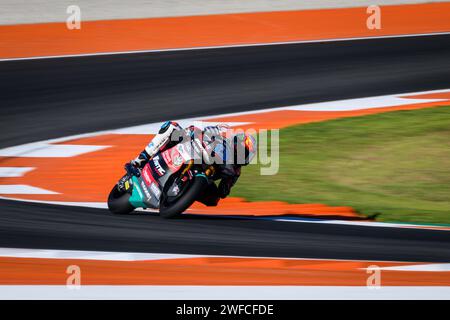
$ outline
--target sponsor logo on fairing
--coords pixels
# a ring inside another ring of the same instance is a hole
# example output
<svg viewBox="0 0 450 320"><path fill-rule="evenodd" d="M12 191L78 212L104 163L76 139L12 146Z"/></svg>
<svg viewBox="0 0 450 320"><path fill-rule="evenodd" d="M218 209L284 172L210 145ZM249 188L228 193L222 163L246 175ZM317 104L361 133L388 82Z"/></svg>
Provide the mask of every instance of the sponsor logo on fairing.
<svg viewBox="0 0 450 320"><path fill-rule="evenodd" d="M165 174L165 170L162 167L159 161L159 156L155 156L153 159L153 162L156 169L159 175L161 176Z"/></svg>
<svg viewBox="0 0 450 320"><path fill-rule="evenodd" d="M161 192L158 186L154 183L153 182L150 186L150 188L153 193L157 199L159 199L161 194Z"/></svg>
<svg viewBox="0 0 450 320"><path fill-rule="evenodd" d="M146 184L149 185L152 183L152 179L151 179L149 171L149 167L147 166L146 166L143 171L143 177L145 181Z"/></svg>
<svg viewBox="0 0 450 320"><path fill-rule="evenodd" d="M141 187L145 194L147 200L150 200L151 199L151 195L147 188L147 187L144 182L145 181L141 181L141 184L140 182Z"/></svg>

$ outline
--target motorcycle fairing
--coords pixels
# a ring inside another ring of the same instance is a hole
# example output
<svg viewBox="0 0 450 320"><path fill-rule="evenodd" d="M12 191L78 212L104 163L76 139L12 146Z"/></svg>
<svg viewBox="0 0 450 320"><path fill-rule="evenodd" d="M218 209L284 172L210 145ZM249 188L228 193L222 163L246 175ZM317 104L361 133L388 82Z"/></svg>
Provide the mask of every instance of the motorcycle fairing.
<svg viewBox="0 0 450 320"><path fill-rule="evenodd" d="M144 192L141 188L141 182L145 184L145 183L142 179L135 176L133 176L132 179L132 185L133 187L131 195L129 199L129 201L133 207L137 208L141 207L143 208L147 208L146 197L144 196Z"/></svg>
<svg viewBox="0 0 450 320"><path fill-rule="evenodd" d="M141 172L141 177L132 177L133 187L132 194L129 201L134 207L153 208L159 208L161 195L165 185L171 176L181 168L183 164L191 159L189 144L180 144L163 152L157 153L144 167Z"/></svg>

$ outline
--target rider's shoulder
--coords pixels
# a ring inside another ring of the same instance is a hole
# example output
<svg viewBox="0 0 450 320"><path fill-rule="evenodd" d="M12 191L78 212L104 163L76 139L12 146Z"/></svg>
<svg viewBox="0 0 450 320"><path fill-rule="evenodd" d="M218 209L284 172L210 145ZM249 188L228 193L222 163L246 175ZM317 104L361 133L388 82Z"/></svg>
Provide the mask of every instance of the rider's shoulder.
<svg viewBox="0 0 450 320"><path fill-rule="evenodd" d="M182 129L180 125L177 122L173 121L165 121L161 126L158 133L160 134L165 132L170 128L177 130Z"/></svg>

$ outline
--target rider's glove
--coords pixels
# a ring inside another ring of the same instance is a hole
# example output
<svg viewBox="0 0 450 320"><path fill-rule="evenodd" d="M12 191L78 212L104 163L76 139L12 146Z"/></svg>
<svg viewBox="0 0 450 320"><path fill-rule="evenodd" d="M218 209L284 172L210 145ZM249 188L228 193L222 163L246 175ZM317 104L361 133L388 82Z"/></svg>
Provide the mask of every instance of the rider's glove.
<svg viewBox="0 0 450 320"><path fill-rule="evenodd" d="M125 169L128 174L128 175L133 176L140 177L141 173L140 172L139 167L136 162L137 161L132 160L131 162L125 164Z"/></svg>

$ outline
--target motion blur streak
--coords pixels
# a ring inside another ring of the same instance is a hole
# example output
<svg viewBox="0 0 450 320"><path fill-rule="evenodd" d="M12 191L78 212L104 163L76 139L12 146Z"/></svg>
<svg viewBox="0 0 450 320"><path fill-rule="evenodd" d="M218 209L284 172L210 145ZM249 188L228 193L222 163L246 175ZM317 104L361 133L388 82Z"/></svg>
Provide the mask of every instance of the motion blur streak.
<svg viewBox="0 0 450 320"><path fill-rule="evenodd" d="M0 89L2 128L0 148L58 137L174 119L325 101L448 88L450 83L450 35L419 37L257 47L61 59L4 62L0 64L5 81ZM234 220L219 218L187 216L181 220L167 221L151 215L111 216L103 209L69 207L1 201L0 224L0 247L8 247L200 254L287 257L442 262L450 262L450 236L446 231L385 228L370 228L362 226L310 224L254 220Z"/></svg>

